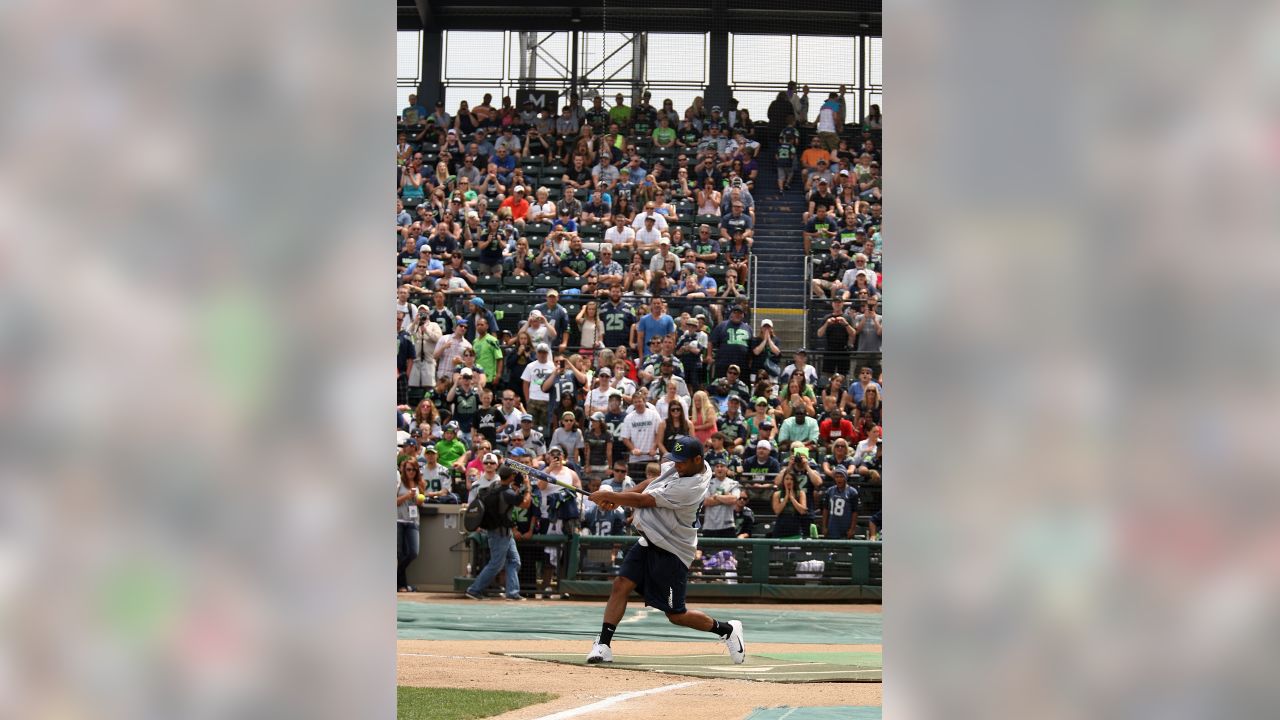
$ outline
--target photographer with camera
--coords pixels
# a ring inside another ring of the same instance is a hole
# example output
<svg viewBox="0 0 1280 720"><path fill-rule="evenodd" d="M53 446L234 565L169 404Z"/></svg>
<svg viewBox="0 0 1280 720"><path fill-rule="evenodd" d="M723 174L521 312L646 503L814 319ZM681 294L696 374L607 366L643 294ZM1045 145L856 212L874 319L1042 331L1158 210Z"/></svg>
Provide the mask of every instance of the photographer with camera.
<svg viewBox="0 0 1280 720"><path fill-rule="evenodd" d="M498 472L500 483L496 486L485 487L478 496L485 507L480 526L486 533L489 551L489 561L465 592L466 597L477 600L483 599L483 592L505 566L506 578L505 598L513 601L526 599L519 593L519 570L521 562L513 533L514 523L511 510L516 507L527 509L531 504L531 486L522 475L503 466Z"/></svg>

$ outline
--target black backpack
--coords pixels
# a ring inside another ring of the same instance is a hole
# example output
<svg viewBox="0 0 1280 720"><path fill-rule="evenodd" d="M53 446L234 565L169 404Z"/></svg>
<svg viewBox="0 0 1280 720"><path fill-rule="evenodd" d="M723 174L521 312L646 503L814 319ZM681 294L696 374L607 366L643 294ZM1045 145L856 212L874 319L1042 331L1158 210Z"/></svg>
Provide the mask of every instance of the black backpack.
<svg viewBox="0 0 1280 720"><path fill-rule="evenodd" d="M482 490L468 506L464 513L464 526L467 531L475 531L480 529L491 530L514 525L510 517L510 507L505 501L503 493L505 488L499 483Z"/></svg>

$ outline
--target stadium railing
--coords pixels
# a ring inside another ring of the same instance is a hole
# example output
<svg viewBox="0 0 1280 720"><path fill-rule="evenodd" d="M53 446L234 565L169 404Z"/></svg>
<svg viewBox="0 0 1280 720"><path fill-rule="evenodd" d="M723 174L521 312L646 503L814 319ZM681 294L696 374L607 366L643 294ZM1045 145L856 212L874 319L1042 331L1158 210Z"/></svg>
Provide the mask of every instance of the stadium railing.
<svg viewBox="0 0 1280 720"><path fill-rule="evenodd" d="M765 538L733 539L700 537L698 543L702 555L691 568L688 590L689 597L720 599L853 600L876 601L881 600L881 541ZM638 536L602 536L576 535L569 540L567 568L555 591L564 596L607 596L621 559ZM542 549L550 546L564 548L564 535L537 536L516 542L524 557L546 561ZM525 561L520 568L521 592L530 595L541 590L536 567ZM708 562L726 548L733 553L732 569ZM454 577L454 590L463 591L471 584L473 577ZM473 575L479 572L478 557L472 556Z"/></svg>
<svg viewBox="0 0 1280 720"><path fill-rule="evenodd" d="M735 539L700 537L698 543L702 555L691 568L688 590L689 597L712 598L755 598L829 600L862 600L877 601L881 598L880 575L881 543L877 541L761 538ZM590 596L608 595L621 553L638 539L632 536L599 536L579 535L571 540L567 573L560 583L561 593ZM732 552L733 569L708 566L725 549Z"/></svg>

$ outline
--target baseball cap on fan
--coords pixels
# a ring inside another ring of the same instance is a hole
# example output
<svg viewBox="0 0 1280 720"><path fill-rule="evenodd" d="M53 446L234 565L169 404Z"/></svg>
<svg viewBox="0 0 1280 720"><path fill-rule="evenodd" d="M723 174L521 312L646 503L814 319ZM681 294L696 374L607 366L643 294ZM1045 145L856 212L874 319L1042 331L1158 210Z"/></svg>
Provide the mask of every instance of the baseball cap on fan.
<svg viewBox="0 0 1280 720"><path fill-rule="evenodd" d="M681 462L703 455L703 447L700 441L693 437L689 436L680 436L675 439L671 451L667 453L666 458L673 461Z"/></svg>

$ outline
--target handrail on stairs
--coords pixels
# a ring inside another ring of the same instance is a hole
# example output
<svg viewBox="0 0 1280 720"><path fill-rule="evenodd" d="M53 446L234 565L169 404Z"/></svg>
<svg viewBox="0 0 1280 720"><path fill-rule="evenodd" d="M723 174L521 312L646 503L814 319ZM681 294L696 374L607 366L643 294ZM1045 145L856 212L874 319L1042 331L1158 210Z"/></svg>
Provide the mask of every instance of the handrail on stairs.
<svg viewBox="0 0 1280 720"><path fill-rule="evenodd" d="M749 253L749 270L750 322L754 333L759 331L757 315L758 299L758 274L759 260L753 253Z"/></svg>
<svg viewBox="0 0 1280 720"><path fill-rule="evenodd" d="M803 283L801 291L803 299L802 304L802 309L801 322L803 329L803 346L807 348L811 346L810 337L809 335L810 331L808 319L808 313L810 304L812 273L812 267L809 256L805 255L802 259L803 271Z"/></svg>

